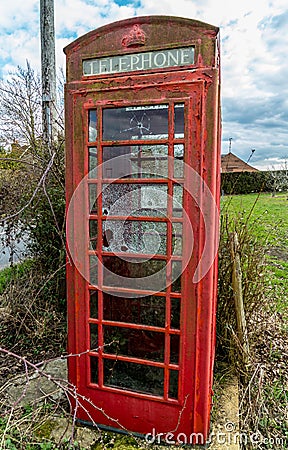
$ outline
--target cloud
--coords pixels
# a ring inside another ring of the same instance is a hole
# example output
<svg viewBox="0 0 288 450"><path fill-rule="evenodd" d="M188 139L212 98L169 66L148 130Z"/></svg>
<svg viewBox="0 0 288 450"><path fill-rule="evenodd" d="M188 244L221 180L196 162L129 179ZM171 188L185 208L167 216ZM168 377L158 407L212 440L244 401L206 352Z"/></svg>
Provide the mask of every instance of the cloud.
<svg viewBox="0 0 288 450"><path fill-rule="evenodd" d="M164 0L159 4L153 0L55 0L56 52L57 66L65 66L64 47L78 37L105 24L137 15L173 15L197 19L220 27L222 68L223 153L228 151L228 137L233 137L233 150L239 156L248 159L251 148L256 148L253 158L257 164L265 165L268 157L278 160L288 153L287 141L288 97L288 69L287 58L288 36L287 30L288 14L286 0L243 0L239 2L227 2L227 0L179 0L175 2ZM39 5L39 0L17 0L9 1L0 0L0 76L6 76L8 71L20 65L24 67L27 59L36 70L40 70Z"/></svg>

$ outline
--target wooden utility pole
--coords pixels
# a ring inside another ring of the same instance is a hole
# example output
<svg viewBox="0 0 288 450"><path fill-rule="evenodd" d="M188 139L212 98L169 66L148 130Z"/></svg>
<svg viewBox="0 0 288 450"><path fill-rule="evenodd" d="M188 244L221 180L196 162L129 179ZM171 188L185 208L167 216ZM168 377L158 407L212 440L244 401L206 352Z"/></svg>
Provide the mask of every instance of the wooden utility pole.
<svg viewBox="0 0 288 450"><path fill-rule="evenodd" d="M40 0L40 18L41 40L41 60L42 82L42 116L44 141L50 150L54 136L56 116L56 69L55 46L54 10L54 0Z"/></svg>

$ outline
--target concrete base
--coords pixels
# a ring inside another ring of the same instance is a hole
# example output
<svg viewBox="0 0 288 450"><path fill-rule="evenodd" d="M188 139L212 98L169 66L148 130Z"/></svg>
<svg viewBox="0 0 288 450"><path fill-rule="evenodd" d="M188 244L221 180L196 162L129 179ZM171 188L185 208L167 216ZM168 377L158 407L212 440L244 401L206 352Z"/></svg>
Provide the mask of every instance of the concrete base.
<svg viewBox="0 0 288 450"><path fill-rule="evenodd" d="M229 376L226 380L216 383L214 389L215 393L214 398L214 404L212 418L212 430L210 436L210 441L205 448L212 450L239 450L239 403L238 380L236 376ZM9 382L2 401L6 406L14 404L23 406L29 404L36 405L47 397L58 401L63 397L65 398L64 392L51 380L36 373L30 375L28 379L23 375L16 377ZM66 439L71 440L73 433L76 440L86 449L102 449L101 444L94 444L99 441L99 430L87 427L80 426L72 427L72 417L62 418L56 417L48 420L48 428L51 432L45 437L59 443L64 435ZM63 386L66 386L67 375L66 360L57 360L49 363L44 367L41 368L45 373L60 381ZM117 433L109 432L109 440L111 437L111 444L117 441L117 448L121 445L123 439L123 449L128 449L127 442L127 436L122 436ZM175 450L179 450L179 446L170 446L154 445L155 450L165 449L169 448ZM138 443L138 448L146 448L145 444L142 439L136 438Z"/></svg>
<svg viewBox="0 0 288 450"><path fill-rule="evenodd" d="M224 381L221 381L221 385L217 386L217 399L215 402L215 418L212 424L211 441L211 445L209 446L209 450L239 450L239 393L238 379L235 375Z"/></svg>

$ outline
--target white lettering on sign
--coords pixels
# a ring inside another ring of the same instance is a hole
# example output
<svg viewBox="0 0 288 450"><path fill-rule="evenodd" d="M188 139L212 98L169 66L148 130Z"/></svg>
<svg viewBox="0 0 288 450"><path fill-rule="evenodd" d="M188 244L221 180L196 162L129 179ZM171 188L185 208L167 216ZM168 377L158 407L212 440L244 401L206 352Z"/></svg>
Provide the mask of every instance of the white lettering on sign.
<svg viewBox="0 0 288 450"><path fill-rule="evenodd" d="M127 72L131 71L148 70L162 68L186 66L194 64L194 47L183 47L185 48L180 48L165 50L123 55L118 55L109 57L92 59L83 61L83 75L86 76L108 74Z"/></svg>

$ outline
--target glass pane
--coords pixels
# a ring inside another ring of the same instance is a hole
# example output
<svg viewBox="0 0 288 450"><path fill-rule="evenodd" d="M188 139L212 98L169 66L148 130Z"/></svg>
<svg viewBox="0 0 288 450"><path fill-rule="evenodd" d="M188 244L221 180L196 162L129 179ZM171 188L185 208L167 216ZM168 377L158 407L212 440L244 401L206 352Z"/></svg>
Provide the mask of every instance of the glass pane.
<svg viewBox="0 0 288 450"><path fill-rule="evenodd" d="M89 192L89 210L90 214L97 214L97 185L95 184L89 184L89 188L88 186Z"/></svg>
<svg viewBox="0 0 288 450"><path fill-rule="evenodd" d="M167 139L168 135L168 105L151 105L149 106L145 106L107 109L103 109L103 140L113 140L150 139Z"/></svg>
<svg viewBox="0 0 288 450"><path fill-rule="evenodd" d="M106 386L115 387L132 391L137 392L160 396L163 396L164 386L164 370L161 368L122 361L112 360L104 360L104 383Z"/></svg>
<svg viewBox="0 0 288 450"><path fill-rule="evenodd" d="M98 319L98 291L92 291L91 289L90 294L90 317L93 318Z"/></svg>
<svg viewBox="0 0 288 450"><path fill-rule="evenodd" d="M119 146L103 147L103 154L103 178L120 178L124 177L139 178L168 178L168 146L164 145L139 145L137 146ZM120 156L122 156L115 161L112 159Z"/></svg>
<svg viewBox="0 0 288 450"><path fill-rule="evenodd" d="M89 245L90 250L97 250L97 220L90 220L89 223L89 231L90 247Z"/></svg>
<svg viewBox="0 0 288 450"><path fill-rule="evenodd" d="M166 254L167 228L167 224L163 222L133 221L108 220L103 223L103 228L106 239L103 239L103 247L106 251L121 252L151 254Z"/></svg>
<svg viewBox="0 0 288 450"><path fill-rule="evenodd" d="M182 217L183 213L182 209L183 201L183 187L182 185L174 184L173 189L173 217Z"/></svg>
<svg viewBox="0 0 288 450"><path fill-rule="evenodd" d="M175 370L170 370L169 375L170 373L170 380L169 393L169 397L173 399L177 399L178 397L178 378L179 372Z"/></svg>
<svg viewBox="0 0 288 450"><path fill-rule="evenodd" d="M180 336L178 335L170 335L170 362L173 364L178 364L179 362L179 350Z"/></svg>
<svg viewBox="0 0 288 450"><path fill-rule="evenodd" d="M110 326L103 326L104 336L104 352L106 353L127 356L156 361L160 362L164 362L165 333L143 330L132 329Z"/></svg>
<svg viewBox="0 0 288 450"><path fill-rule="evenodd" d="M98 351L98 325L96 324L90 324L90 350L93 351Z"/></svg>
<svg viewBox="0 0 288 450"><path fill-rule="evenodd" d="M140 216L163 217L167 216L167 195L168 189L166 184L159 184L155 185L151 184L123 184L112 183L108 185L103 185L102 200L103 209L109 214L115 216Z"/></svg>
<svg viewBox="0 0 288 450"><path fill-rule="evenodd" d="M141 297L135 298L125 298L114 296L103 292L103 316L104 320L118 321L119 322L134 323L153 326L165 327L165 306L166 304L165 297L155 296Z"/></svg>
<svg viewBox="0 0 288 450"><path fill-rule="evenodd" d="M177 144L175 145L174 146L174 177L177 178L183 178L184 174L184 167L183 163L184 155L184 145L182 144Z"/></svg>
<svg viewBox="0 0 288 450"><path fill-rule="evenodd" d="M103 229L102 242L102 247L103 251L112 251L114 240L115 239L114 232L117 231L117 224L115 229L115 223L114 226L110 227L108 226L110 225L105 222L103 224L104 231Z"/></svg>
<svg viewBox="0 0 288 450"><path fill-rule="evenodd" d="M88 112L89 118L88 120L89 124L89 142L95 142L97 138L97 111L95 110L89 110L89 114Z"/></svg>
<svg viewBox="0 0 288 450"><path fill-rule="evenodd" d="M98 384L98 358L93 356L94 357L90 357L90 368L91 382L97 384Z"/></svg>
<svg viewBox="0 0 288 450"><path fill-rule="evenodd" d="M171 298L171 328L178 329L180 329L180 299L175 298Z"/></svg>
<svg viewBox="0 0 288 450"><path fill-rule="evenodd" d="M175 131L175 138L184 138L184 104L176 104L175 107L174 111Z"/></svg>
<svg viewBox="0 0 288 450"><path fill-rule="evenodd" d="M171 290L172 288L172 292L181 292L181 281L182 265L181 261L172 261L172 280L174 280L172 283Z"/></svg>
<svg viewBox="0 0 288 450"><path fill-rule="evenodd" d="M89 179L93 179L97 178L97 148L95 147L90 147L88 151L89 151L88 171L89 171L88 177Z"/></svg>
<svg viewBox="0 0 288 450"><path fill-rule="evenodd" d="M109 286L122 287L134 289L149 290L153 290L160 291L166 288L166 261L149 259L149 260L127 258L123 259L115 256L105 256L103 259L104 270L103 268L104 285Z"/></svg>
<svg viewBox="0 0 288 450"><path fill-rule="evenodd" d="M104 179L114 178L115 179L119 178L128 177L132 170L131 153L131 146L112 146L110 147L103 147L103 159L102 174ZM114 158L117 158L117 160L113 161Z"/></svg>
<svg viewBox="0 0 288 450"><path fill-rule="evenodd" d="M173 223L172 226L172 254L177 256L182 255L182 237L183 227L181 223Z"/></svg>
<svg viewBox="0 0 288 450"><path fill-rule="evenodd" d="M97 285L98 283L98 258L95 256L90 256L90 280L89 280L91 285Z"/></svg>

